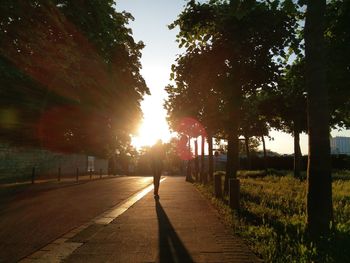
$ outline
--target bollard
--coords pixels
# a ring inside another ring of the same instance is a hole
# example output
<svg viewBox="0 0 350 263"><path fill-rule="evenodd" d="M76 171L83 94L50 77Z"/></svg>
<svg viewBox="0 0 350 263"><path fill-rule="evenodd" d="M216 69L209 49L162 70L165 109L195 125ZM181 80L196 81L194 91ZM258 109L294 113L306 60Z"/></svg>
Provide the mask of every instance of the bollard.
<svg viewBox="0 0 350 263"><path fill-rule="evenodd" d="M214 179L214 185L215 197L218 198L222 198L222 179L221 181L222 177L221 174L215 174Z"/></svg>
<svg viewBox="0 0 350 263"><path fill-rule="evenodd" d="M203 175L203 184L205 184L205 186L208 182L208 173L204 172Z"/></svg>
<svg viewBox="0 0 350 263"><path fill-rule="evenodd" d="M79 168L77 168L76 171L76 181L79 181Z"/></svg>
<svg viewBox="0 0 350 263"><path fill-rule="evenodd" d="M35 180L35 167L33 167L32 170L31 183L34 184Z"/></svg>
<svg viewBox="0 0 350 263"><path fill-rule="evenodd" d="M92 170L91 168L89 172L90 177L90 181L92 178Z"/></svg>
<svg viewBox="0 0 350 263"><path fill-rule="evenodd" d="M100 169L100 179L102 179L102 169Z"/></svg>
<svg viewBox="0 0 350 263"><path fill-rule="evenodd" d="M229 205L232 209L237 210L239 210L239 201L240 195L239 197L240 187L240 182L239 180L235 178L231 178L230 180L229 178Z"/></svg>
<svg viewBox="0 0 350 263"><path fill-rule="evenodd" d="M62 180L61 179L61 167L59 167L58 170L58 181Z"/></svg>

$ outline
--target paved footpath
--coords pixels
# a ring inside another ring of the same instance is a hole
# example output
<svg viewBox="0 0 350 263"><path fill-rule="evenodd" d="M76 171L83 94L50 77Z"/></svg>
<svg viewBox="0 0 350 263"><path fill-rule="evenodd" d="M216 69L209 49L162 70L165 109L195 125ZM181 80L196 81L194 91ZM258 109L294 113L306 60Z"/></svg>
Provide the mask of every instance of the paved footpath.
<svg viewBox="0 0 350 263"><path fill-rule="evenodd" d="M184 177L167 177L160 185L160 200L155 200L151 191L125 211L114 212L115 218L106 221L102 220L106 216L94 221L71 233L61 240L59 239L48 247L64 242L63 250L68 253L58 261L69 262L161 262L165 263L184 262L261 262L247 247L241 239L230 234L220 221L217 213L209 203L196 189L192 184L186 183ZM45 249L23 262L56 262L57 258L42 257L45 253Z"/></svg>

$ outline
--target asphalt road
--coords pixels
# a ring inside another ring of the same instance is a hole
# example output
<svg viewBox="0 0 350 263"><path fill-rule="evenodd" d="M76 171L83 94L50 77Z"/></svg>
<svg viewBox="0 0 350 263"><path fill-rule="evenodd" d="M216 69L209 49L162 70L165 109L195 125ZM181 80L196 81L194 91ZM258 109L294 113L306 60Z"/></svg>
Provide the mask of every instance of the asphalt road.
<svg viewBox="0 0 350 263"><path fill-rule="evenodd" d="M7 202L2 204L0 208L0 262L15 262L39 249L72 229L77 227L83 224L97 216L106 210L116 205L150 184L153 180L149 177L121 177L107 179L90 181L77 184L67 184L62 187L57 186L50 189L41 188L24 191L16 192L9 198Z"/></svg>

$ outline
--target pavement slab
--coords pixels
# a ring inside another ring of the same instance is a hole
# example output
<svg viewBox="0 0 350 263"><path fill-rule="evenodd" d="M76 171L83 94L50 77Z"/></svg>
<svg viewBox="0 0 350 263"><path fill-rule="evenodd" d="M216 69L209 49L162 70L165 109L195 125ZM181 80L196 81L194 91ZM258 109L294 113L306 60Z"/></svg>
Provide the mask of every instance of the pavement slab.
<svg viewBox="0 0 350 263"><path fill-rule="evenodd" d="M61 261L66 262L161 262L165 263L180 262L231 262L235 263L262 262L259 258L253 254L241 239L233 235L221 222L217 212L192 184L186 183L183 177L169 177L160 185L160 200L155 200L152 193L149 193L108 224L92 224L66 241L76 246L72 253ZM70 246L64 251L69 251Z"/></svg>

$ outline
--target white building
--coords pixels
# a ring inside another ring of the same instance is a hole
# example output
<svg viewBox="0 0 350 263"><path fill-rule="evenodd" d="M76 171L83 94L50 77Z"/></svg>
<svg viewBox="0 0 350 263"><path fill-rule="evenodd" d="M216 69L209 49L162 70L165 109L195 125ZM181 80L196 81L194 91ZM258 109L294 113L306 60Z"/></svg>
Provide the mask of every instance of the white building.
<svg viewBox="0 0 350 263"><path fill-rule="evenodd" d="M337 137L339 136L330 139L331 151L332 154L345 154L350 155L350 137Z"/></svg>

